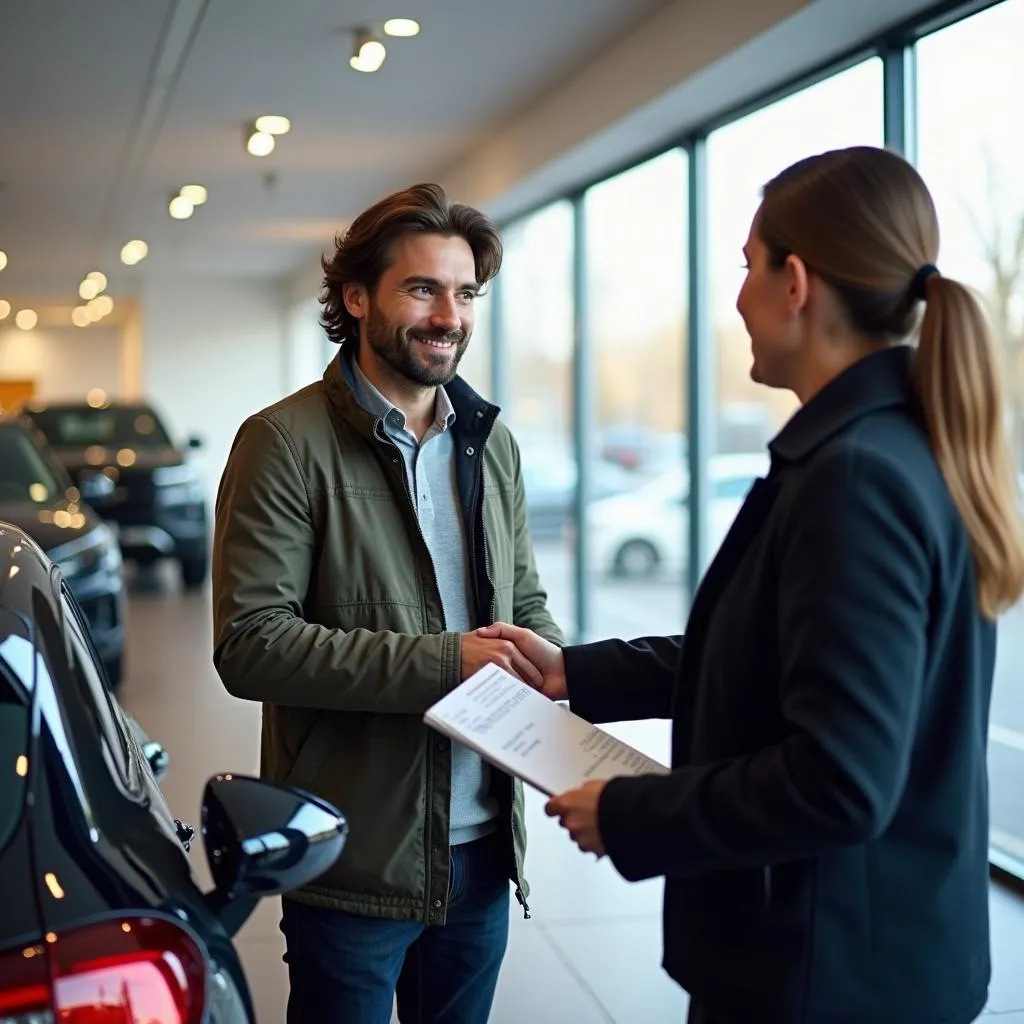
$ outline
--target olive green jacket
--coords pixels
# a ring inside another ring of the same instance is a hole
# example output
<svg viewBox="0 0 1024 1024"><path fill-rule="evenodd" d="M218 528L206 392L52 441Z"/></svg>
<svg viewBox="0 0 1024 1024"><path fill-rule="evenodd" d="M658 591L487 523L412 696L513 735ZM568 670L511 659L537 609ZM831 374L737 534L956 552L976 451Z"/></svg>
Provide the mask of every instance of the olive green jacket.
<svg viewBox="0 0 1024 1024"><path fill-rule="evenodd" d="M403 459L376 419L361 409L342 376L343 349L321 380L246 420L235 438L218 493L213 564L214 663L226 688L237 697L263 702L262 775L322 796L341 810L351 827L346 848L331 870L291 896L302 901L372 916L442 923L449 889L450 744L421 722L425 709L460 683L461 635L446 631L433 568L407 489ZM465 516L478 622L507 621L526 626L560 645L564 639L549 613L536 569L527 527L519 450L509 430L496 420L498 411L457 377L446 389L455 409L456 478ZM525 909L523 794L521 784L496 770L493 775L509 852L509 873Z"/></svg>

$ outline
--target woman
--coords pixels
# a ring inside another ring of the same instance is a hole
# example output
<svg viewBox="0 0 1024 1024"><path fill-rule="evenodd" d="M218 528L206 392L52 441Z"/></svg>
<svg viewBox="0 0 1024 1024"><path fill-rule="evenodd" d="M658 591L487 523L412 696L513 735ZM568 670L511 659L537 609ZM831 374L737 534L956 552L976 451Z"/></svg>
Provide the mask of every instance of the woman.
<svg viewBox="0 0 1024 1024"><path fill-rule="evenodd" d="M982 1012L989 982L986 744L997 618L1024 590L1024 547L1002 414L996 351L977 301L965 287L935 270L940 235L932 199L917 172L895 153L856 147L802 160L767 184L745 248L749 269L737 303L751 338L754 380L795 392L803 405L770 445L771 471L755 485L695 597L685 637L601 642L560 651L526 631L502 625L486 631L513 640L545 675L543 691L593 722L656 717L673 719L672 774L592 783L548 804L583 850L606 854L630 881L665 875L665 968L691 995L690 1021L712 1024L965 1024ZM924 306L917 344L908 343Z"/></svg>

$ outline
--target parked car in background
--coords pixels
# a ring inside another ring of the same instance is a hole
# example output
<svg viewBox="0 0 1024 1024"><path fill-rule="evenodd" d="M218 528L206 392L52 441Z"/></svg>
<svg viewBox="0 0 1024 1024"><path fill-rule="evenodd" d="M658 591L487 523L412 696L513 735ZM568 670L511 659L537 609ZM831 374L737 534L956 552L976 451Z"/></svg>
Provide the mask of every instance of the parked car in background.
<svg viewBox="0 0 1024 1024"><path fill-rule="evenodd" d="M522 450L522 466L528 523L532 540L562 538L573 520L577 469L576 459L560 451L535 448ZM637 485L637 478L618 465L599 458L596 462L592 484L592 496L594 500L629 491Z"/></svg>
<svg viewBox="0 0 1024 1024"><path fill-rule="evenodd" d="M15 524L33 538L61 570L83 610L111 686L117 686L122 680L124 668L124 645L125 595L122 560L116 533L87 505L41 434L29 420L19 417L0 418L0 520Z"/></svg>
<svg viewBox="0 0 1024 1024"><path fill-rule="evenodd" d="M198 438L191 438L186 446L176 446L156 411L147 403L29 403L24 410L47 438L85 498L104 519L117 524L122 555L146 566L164 557L178 561L182 582L187 589L202 586L208 574L210 544L206 489L200 468L195 462L192 451L202 445Z"/></svg>
<svg viewBox="0 0 1024 1024"><path fill-rule="evenodd" d="M0 876L4 881L4 907L0 919L0 1021L27 1024L61 1021L106 1024L254 1024L251 995L232 939L260 898L301 886L322 874L339 857L347 835L346 821L335 808L316 797L257 779L227 774L209 779L202 799L202 835L215 887L205 894L192 871L185 849L193 830L172 817L155 777L167 764L159 745L142 739L105 685L79 608L68 585L25 532L0 523L0 823Z"/></svg>
<svg viewBox="0 0 1024 1024"><path fill-rule="evenodd" d="M652 476L664 469L676 465L687 458L687 438L682 432L663 432L638 424L625 422L606 425L598 433L598 452L603 459L637 474Z"/></svg>
<svg viewBox="0 0 1024 1024"><path fill-rule="evenodd" d="M595 563L603 573L624 578L648 578L660 573L680 574L686 571L689 512L687 476L684 467L676 466L629 493L613 496L594 503L588 514L589 539ZM709 551L713 553L720 546L754 481L769 470L767 453L712 455L708 465L710 492L708 507Z"/></svg>

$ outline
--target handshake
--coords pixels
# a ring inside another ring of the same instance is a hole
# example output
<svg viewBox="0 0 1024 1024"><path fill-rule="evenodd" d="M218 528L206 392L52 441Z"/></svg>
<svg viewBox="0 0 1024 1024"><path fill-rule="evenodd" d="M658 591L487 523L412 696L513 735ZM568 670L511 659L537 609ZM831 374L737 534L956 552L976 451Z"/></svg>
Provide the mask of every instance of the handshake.
<svg viewBox="0 0 1024 1024"><path fill-rule="evenodd" d="M461 676L463 680L489 664L495 664L533 687L552 700L568 700L563 653L561 649L531 630L502 623L496 623L462 635Z"/></svg>

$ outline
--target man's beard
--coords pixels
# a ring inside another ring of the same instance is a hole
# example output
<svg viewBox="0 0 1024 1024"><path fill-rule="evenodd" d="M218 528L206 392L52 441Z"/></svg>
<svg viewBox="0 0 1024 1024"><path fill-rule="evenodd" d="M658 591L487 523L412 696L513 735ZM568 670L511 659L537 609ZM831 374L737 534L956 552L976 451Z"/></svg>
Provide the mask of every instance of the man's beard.
<svg viewBox="0 0 1024 1024"><path fill-rule="evenodd" d="M396 328L372 302L365 325L366 340L373 352L393 370L417 385L431 387L446 385L455 377L459 363L469 341L469 334L460 330L452 331ZM454 343L454 349L434 355L417 347L417 340L446 340ZM426 360L420 357L420 352L426 352Z"/></svg>

